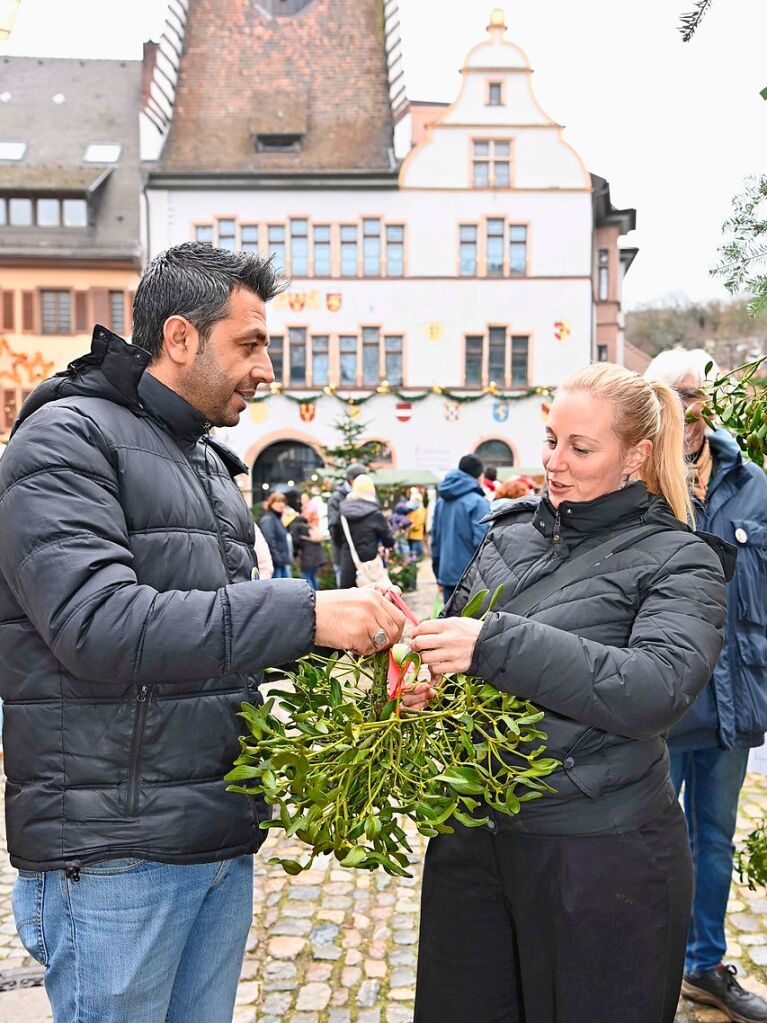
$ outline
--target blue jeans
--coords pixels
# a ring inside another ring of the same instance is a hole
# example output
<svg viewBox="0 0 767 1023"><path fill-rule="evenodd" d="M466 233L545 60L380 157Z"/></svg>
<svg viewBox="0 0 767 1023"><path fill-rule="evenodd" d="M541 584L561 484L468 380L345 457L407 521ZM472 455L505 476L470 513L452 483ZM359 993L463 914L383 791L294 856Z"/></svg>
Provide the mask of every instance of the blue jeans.
<svg viewBox="0 0 767 1023"><path fill-rule="evenodd" d="M60 870L37 873L21 871L11 896L18 934L30 954L45 967L45 987L53 1009L53 1023L231 1023L239 976L252 917L253 856L247 855L215 863L173 866L139 859L117 859L81 867L79 883Z"/></svg>
<svg viewBox="0 0 767 1023"><path fill-rule="evenodd" d="M695 881L692 914L688 936L685 970L686 974L694 974L715 968L720 964L726 950L724 923L732 875L734 847L733 842L740 791L745 777L749 752L748 748L727 750L713 748L671 754L671 778L677 792L684 786L683 798L694 868Z"/></svg>
<svg viewBox="0 0 767 1023"><path fill-rule="evenodd" d="M317 581L316 569L312 571L302 571L302 578L309 583L310 587L316 591L319 589L318 579Z"/></svg>
<svg viewBox="0 0 767 1023"><path fill-rule="evenodd" d="M276 579L279 578L291 578L291 572L289 566L274 566L273 574L272 578Z"/></svg>
<svg viewBox="0 0 767 1023"><path fill-rule="evenodd" d="M424 556L424 543L420 540L409 540L409 549L411 554L419 561Z"/></svg>

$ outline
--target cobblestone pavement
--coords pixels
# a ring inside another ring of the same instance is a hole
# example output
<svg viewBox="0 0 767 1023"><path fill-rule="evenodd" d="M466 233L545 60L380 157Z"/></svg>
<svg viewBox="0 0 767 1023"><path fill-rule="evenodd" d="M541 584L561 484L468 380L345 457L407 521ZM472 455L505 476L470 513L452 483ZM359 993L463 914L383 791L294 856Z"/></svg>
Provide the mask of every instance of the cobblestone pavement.
<svg viewBox="0 0 767 1023"><path fill-rule="evenodd" d="M239 1023L412 1023L415 976L420 866L425 843L415 836L412 843L416 854L412 880L390 878L386 874L344 870L328 861L294 879L267 863L269 855L295 856L301 852L292 841L275 839L273 832L257 859L253 918L233 1022ZM736 963L746 986L767 996L767 891L752 893L735 881L729 910L728 925L729 944L727 960ZM0 972L16 967L34 965L16 938L9 898L16 874L8 864L3 837L0 859ZM0 993L0 1023L49 1023L51 1017L42 988ZM767 777L750 773L743 794L739 824L740 838L750 829L751 821L767 814ZM419 618L431 613L436 587L425 565L417 594L406 595ZM719 1023L727 1018L714 1009L698 1007L682 999L675 1023Z"/></svg>

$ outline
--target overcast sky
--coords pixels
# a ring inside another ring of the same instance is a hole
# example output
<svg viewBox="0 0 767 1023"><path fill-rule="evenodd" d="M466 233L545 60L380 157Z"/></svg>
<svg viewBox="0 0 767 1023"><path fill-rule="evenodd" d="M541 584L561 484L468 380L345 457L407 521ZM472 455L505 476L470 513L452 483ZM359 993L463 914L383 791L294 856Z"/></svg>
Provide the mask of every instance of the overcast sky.
<svg viewBox="0 0 767 1023"><path fill-rule="evenodd" d="M614 206L636 207L639 228L623 241L641 250L625 282L625 301L628 308L676 294L695 299L727 297L723 287L709 276L731 199L748 175L767 171L767 103L758 96L767 81L764 41L767 37L767 4L762 0L716 0L693 41L684 45L676 28L680 14L693 5L689 0L508 0L499 4L506 12L510 38L526 51L535 70L534 87L544 110L566 127L565 135L592 171L609 179ZM143 39L159 36L164 18L165 0L23 0L13 36L0 52L30 55L139 58ZM469 47L482 39L493 3L480 0L399 0L411 99L453 100L460 84L458 70Z"/></svg>

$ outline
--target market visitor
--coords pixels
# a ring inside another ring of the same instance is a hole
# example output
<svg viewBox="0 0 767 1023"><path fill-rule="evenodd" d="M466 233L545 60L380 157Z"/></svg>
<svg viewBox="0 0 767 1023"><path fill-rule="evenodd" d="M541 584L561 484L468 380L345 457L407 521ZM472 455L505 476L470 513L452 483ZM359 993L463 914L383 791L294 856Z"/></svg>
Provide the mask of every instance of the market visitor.
<svg viewBox="0 0 767 1023"><path fill-rule="evenodd" d="M302 511L292 522L290 528L294 550L302 576L316 592L319 588L318 572L328 561L322 542L323 538L320 526L320 514L316 503L310 499L302 503Z"/></svg>
<svg viewBox="0 0 767 1023"><path fill-rule="evenodd" d="M337 586L341 586L341 556L342 544L335 539L335 527L340 526L339 511L340 504L349 495L353 481L358 476L367 472L366 466L358 461L347 466L344 480L335 488L328 499L327 506L327 526L331 539L333 567Z"/></svg>
<svg viewBox="0 0 767 1023"><path fill-rule="evenodd" d="M466 454L460 460L457 469L449 471L437 488L438 493L431 530L431 546L432 564L434 575L442 591L443 600L446 605L486 532L487 525L482 522L490 507L480 482L483 472L483 463L475 454Z"/></svg>
<svg viewBox="0 0 767 1023"><path fill-rule="evenodd" d="M380 562L380 578L383 579L385 570L379 554L379 547L393 548L395 541L377 498L372 478L366 473L355 476L351 485L350 494L338 505L339 518L331 529L331 534L340 551L340 586L344 588L360 585L358 563Z"/></svg>
<svg viewBox="0 0 767 1023"><path fill-rule="evenodd" d="M259 521L259 527L268 545L273 564L273 578L289 578L292 558L292 545L289 532L283 522L283 518L287 505L287 499L285 494L279 491L270 494L264 505L264 513Z"/></svg>
<svg viewBox="0 0 767 1023"><path fill-rule="evenodd" d="M733 843L740 792L745 778L750 748L762 745L767 722L767 476L761 468L744 461L734 438L725 430L710 430L700 415L707 366L711 365L708 380L715 379L719 371L705 350L674 349L659 354L644 372L646 378L662 380L676 390L689 419L685 426L685 455L692 470L693 496L697 526L737 546L738 554L734 577L729 585L724 647L714 674L695 702L670 732L671 776L677 791L682 790L694 868L695 884L682 990L689 999L717 1007L732 1019L752 1023L767 1021L767 1001L737 983L734 967L722 964L727 945L724 926L733 868Z"/></svg>
<svg viewBox="0 0 767 1023"><path fill-rule="evenodd" d="M412 487L409 492L408 515L411 525L408 535L409 552L418 562L423 558L426 533L427 510L424 504L423 495L417 487Z"/></svg>
<svg viewBox="0 0 767 1023"><path fill-rule="evenodd" d="M488 812L490 824L431 839L424 866L415 1022L432 1023L673 1023L679 995L692 890L692 871L685 822L670 779L665 733L682 716L710 677L721 647L725 609L725 570L731 573L733 550L713 537L710 543L692 533L687 524L691 511L683 452L683 418L678 396L665 383L651 383L621 367L601 363L574 374L558 390L547 422L543 456L547 487L541 500L523 499L491 513L489 531L442 619L421 623L412 641L434 674L468 672L536 704L544 711L542 744L563 764L548 780L556 791L523 805L517 817ZM504 584L501 601L484 621L457 616L472 594Z"/></svg>
<svg viewBox="0 0 767 1023"><path fill-rule="evenodd" d="M264 304L281 289L270 261L193 242L169 249L150 263L136 289L132 345L97 325L90 352L36 388L25 402L0 465L0 693L6 704L6 839L12 863L20 872L12 897L17 930L30 955L45 966L45 984L56 1021L230 1023L253 910L253 855L268 834L258 826L270 815L264 802L227 794L224 778L239 750L241 701L258 701L263 669L303 656L316 644L372 654L400 637L405 617L373 589L316 593L303 580L254 581L253 518L233 477L247 470L234 454L207 434L208 425L234 427L259 385L273 382Z"/></svg>

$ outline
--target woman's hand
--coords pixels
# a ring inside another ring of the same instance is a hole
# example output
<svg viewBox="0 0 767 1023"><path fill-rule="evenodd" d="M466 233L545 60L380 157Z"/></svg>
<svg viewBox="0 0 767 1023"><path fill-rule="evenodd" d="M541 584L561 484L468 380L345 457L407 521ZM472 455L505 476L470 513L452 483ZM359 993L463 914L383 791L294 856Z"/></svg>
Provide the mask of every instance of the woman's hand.
<svg viewBox="0 0 767 1023"><path fill-rule="evenodd" d="M411 638L411 648L420 654L423 663L429 667L433 677L447 673L467 672L472 661L475 645L483 624L480 620L460 617L447 618L423 621L413 632Z"/></svg>
<svg viewBox="0 0 767 1023"><path fill-rule="evenodd" d="M404 710L411 711L420 711L425 710L429 703L436 696L436 691L432 684L426 681L419 681L412 683L406 683L403 688L401 696L401 705Z"/></svg>

